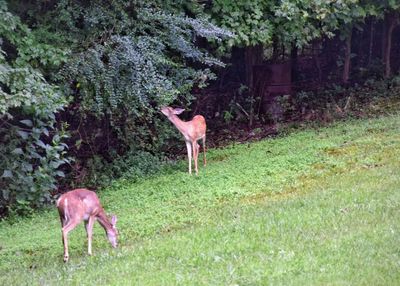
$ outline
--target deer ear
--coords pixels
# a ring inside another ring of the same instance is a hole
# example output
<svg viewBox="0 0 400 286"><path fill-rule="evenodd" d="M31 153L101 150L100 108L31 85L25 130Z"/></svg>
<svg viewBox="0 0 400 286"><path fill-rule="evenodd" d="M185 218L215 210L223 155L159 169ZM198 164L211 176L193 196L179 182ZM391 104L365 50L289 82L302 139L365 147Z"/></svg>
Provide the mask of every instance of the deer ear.
<svg viewBox="0 0 400 286"><path fill-rule="evenodd" d="M179 108L175 108L173 111L174 114L178 115L182 113L185 109Z"/></svg>
<svg viewBox="0 0 400 286"><path fill-rule="evenodd" d="M117 216L116 215L112 215L111 222L112 225L115 226L117 222Z"/></svg>

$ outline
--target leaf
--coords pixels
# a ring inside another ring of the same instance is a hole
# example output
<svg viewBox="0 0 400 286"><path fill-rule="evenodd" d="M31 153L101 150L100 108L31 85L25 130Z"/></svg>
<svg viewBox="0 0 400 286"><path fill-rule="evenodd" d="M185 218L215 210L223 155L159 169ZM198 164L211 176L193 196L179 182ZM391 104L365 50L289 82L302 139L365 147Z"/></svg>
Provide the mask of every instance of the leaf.
<svg viewBox="0 0 400 286"><path fill-rule="evenodd" d="M65 177L65 175L63 171L56 171L56 175L60 177Z"/></svg>
<svg viewBox="0 0 400 286"><path fill-rule="evenodd" d="M59 134L55 134L53 138L53 143L55 144L60 141L60 135Z"/></svg>
<svg viewBox="0 0 400 286"><path fill-rule="evenodd" d="M21 137L22 139L26 140L28 138L29 134L28 132L20 130L17 131L17 132Z"/></svg>
<svg viewBox="0 0 400 286"><path fill-rule="evenodd" d="M37 159L42 159L42 156L36 152L32 151L31 153L31 157Z"/></svg>
<svg viewBox="0 0 400 286"><path fill-rule="evenodd" d="M23 167L23 168L25 171L32 172L33 168L32 164L24 162L22 163Z"/></svg>
<svg viewBox="0 0 400 286"><path fill-rule="evenodd" d="M75 143L75 148L76 146L77 150L79 150L81 146L83 140L82 139L78 139Z"/></svg>
<svg viewBox="0 0 400 286"><path fill-rule="evenodd" d="M50 166L55 169L59 167L60 165L64 164L64 161L63 160L60 160L56 161L52 161L50 162Z"/></svg>
<svg viewBox="0 0 400 286"><path fill-rule="evenodd" d="M47 149L47 147L45 143L42 142L44 141L38 140L37 139L36 144L44 149Z"/></svg>
<svg viewBox="0 0 400 286"><path fill-rule="evenodd" d="M32 121L28 119L24 119L26 120L20 120L20 122L29 127L32 127L33 125Z"/></svg>
<svg viewBox="0 0 400 286"><path fill-rule="evenodd" d="M12 178L13 176L12 171L10 170L4 170L3 174L2 175L3 178Z"/></svg>
<svg viewBox="0 0 400 286"><path fill-rule="evenodd" d="M49 132L47 128L43 128L42 130L45 135L48 136L49 136Z"/></svg>
<svg viewBox="0 0 400 286"><path fill-rule="evenodd" d="M23 150L21 148L17 148L13 150L12 153L15 154L21 155L24 154Z"/></svg>
<svg viewBox="0 0 400 286"><path fill-rule="evenodd" d="M9 200L9 195L10 191L6 189L3 189L2 192L3 199L8 200Z"/></svg>

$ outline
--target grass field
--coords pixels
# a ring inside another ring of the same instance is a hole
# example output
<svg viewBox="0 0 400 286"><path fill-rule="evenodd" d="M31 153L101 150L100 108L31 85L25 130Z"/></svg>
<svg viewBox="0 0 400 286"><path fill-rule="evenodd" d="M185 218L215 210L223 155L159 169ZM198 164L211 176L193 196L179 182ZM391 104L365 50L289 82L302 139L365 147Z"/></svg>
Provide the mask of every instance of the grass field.
<svg viewBox="0 0 400 286"><path fill-rule="evenodd" d="M107 212L117 214L119 219L120 245L119 249L111 249L100 226L96 223L93 246L94 256L88 257L84 227L80 226L70 233L70 262L64 265L59 220L55 208L28 218L0 222L0 285L322 285L400 285L400 114L373 119L342 122L326 127L293 130L281 137L248 144L233 144L221 149L209 150L208 166L200 169L199 176L188 176L185 161L164 169L159 175L133 183L127 180L119 180L99 195Z"/></svg>

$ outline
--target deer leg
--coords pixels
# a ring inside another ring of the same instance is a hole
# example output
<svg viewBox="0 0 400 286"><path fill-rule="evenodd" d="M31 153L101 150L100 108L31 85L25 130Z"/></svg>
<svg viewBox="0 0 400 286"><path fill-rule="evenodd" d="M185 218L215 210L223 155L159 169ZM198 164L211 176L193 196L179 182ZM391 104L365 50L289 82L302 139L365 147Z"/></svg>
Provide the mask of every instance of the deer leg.
<svg viewBox="0 0 400 286"><path fill-rule="evenodd" d="M66 261L65 259L66 255L65 257L66 250L67 248L67 255L68 253L68 245L66 246L65 242L63 229L64 227L64 221L61 217L60 215L60 217L62 230L61 233L62 231L62 240L64 251L64 261ZM68 257L68 255L66 256ZM68 260L68 258L66 259Z"/></svg>
<svg viewBox="0 0 400 286"><path fill-rule="evenodd" d="M204 160L204 166L206 166L206 144L205 146L206 138L204 134L204 137L202 139L203 150Z"/></svg>
<svg viewBox="0 0 400 286"><path fill-rule="evenodd" d="M67 262L69 258L68 247L68 240L67 238L68 232L64 231L64 228L62 231L62 238L64 250L64 259L63 257L64 262Z"/></svg>
<svg viewBox="0 0 400 286"><path fill-rule="evenodd" d="M192 144L193 152L193 156L195 168L196 176L198 173L198 167L197 162L199 146L195 140Z"/></svg>
<svg viewBox="0 0 400 286"><path fill-rule="evenodd" d="M62 230L62 236L64 248L64 262L67 262L69 258L68 247L68 233L73 229L74 229L79 222L68 222L68 224L63 227Z"/></svg>
<svg viewBox="0 0 400 286"><path fill-rule="evenodd" d="M187 153L188 153L189 169L189 174L193 173L192 172L191 170L192 152L191 142L186 141Z"/></svg>
<svg viewBox="0 0 400 286"><path fill-rule="evenodd" d="M87 234L88 242L88 254L91 255L92 255L92 239L93 227L95 219L95 218L91 216L88 221L85 221L85 226Z"/></svg>

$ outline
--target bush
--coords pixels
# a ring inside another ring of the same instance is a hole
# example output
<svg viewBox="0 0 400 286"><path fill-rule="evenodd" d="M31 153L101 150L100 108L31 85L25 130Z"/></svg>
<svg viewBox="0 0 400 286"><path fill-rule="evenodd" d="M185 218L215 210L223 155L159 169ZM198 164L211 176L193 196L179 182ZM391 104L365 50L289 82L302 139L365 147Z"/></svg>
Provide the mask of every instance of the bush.
<svg viewBox="0 0 400 286"><path fill-rule="evenodd" d="M301 91L294 95L292 101L295 108L302 116L306 116L312 113L316 116L319 114L323 116L340 117L347 115L360 115L369 112L372 107L374 110L374 103L381 100L399 97L400 93L400 77L396 76L390 79L380 79L382 80L369 79L361 84L355 84L348 88L338 85L332 85L316 91Z"/></svg>
<svg viewBox="0 0 400 286"><path fill-rule="evenodd" d="M29 119L20 120L18 125L11 121L7 121L8 128L0 128L0 154L2 159L0 162L0 168L2 172L0 180L1 197L0 214L3 214L9 211L20 214L26 214L30 213L32 208L40 207L52 201L51 191L57 189L56 183L58 177L64 177L64 173L58 169L63 164L68 163L68 159L65 157L66 149L66 145L61 142L66 135L54 128L54 121L50 120L35 118L31 120Z"/></svg>
<svg viewBox="0 0 400 286"><path fill-rule="evenodd" d="M65 132L56 128L56 119L55 114L63 108L67 102L66 98L59 92L57 86L48 83L39 69L33 67L42 61L53 65L62 61L64 53L60 53L60 57L54 57L54 49L49 46L44 46L38 41L27 27L21 23L18 17L8 12L5 2L0 2L0 52L0 191L0 216L10 212L21 214L31 214L32 208L42 206L52 200L51 192L55 190L57 178L65 175L58 168L69 161L65 156L67 146L62 141L66 136Z"/></svg>
<svg viewBox="0 0 400 286"><path fill-rule="evenodd" d="M93 188L109 185L114 179L121 178L125 178L134 181L147 176L157 173L164 164L160 156L156 156L148 152L135 150L132 150L121 156L116 155L114 160L110 162L100 156L95 156L89 159L87 163L85 175L81 179L81 180L76 187L83 185Z"/></svg>
<svg viewBox="0 0 400 286"><path fill-rule="evenodd" d="M193 98L190 92L193 87L204 86L206 80L214 77L208 67L224 65L220 61L213 57L204 49L199 48L196 43L200 38L218 40L231 34L211 24L197 13L195 18L189 17L168 3L161 7L149 4L145 1L138 1L134 8L124 1L117 1L109 6L105 5L100 1L91 1L91 4L83 9L83 4L71 11L63 0L61 5L53 12L59 15L68 15L69 26L74 26L75 30L71 30L60 28L60 33L66 35L65 39L84 37L90 42L88 47L72 44L73 54L59 75L66 88L78 103L80 113L93 115L99 121L105 119L109 122L110 132L116 134L119 146L114 146L116 150L125 149L150 151L156 153L160 152L159 137L163 137L165 128L160 127L166 122L159 112L160 106L178 102L184 106L190 104ZM69 27L64 24L59 27Z"/></svg>

